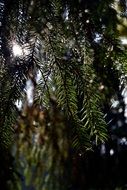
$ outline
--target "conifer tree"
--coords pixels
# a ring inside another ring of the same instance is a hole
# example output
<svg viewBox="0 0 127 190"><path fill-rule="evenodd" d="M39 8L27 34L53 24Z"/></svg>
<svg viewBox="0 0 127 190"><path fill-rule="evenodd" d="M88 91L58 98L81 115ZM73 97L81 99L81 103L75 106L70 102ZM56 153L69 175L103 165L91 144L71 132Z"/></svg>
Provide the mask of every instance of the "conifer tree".
<svg viewBox="0 0 127 190"><path fill-rule="evenodd" d="M96 0L80 0L68 0L64 1L60 0L25 0L1 0L0 5L1 12L0 15L0 48L1 46L0 59L1 63L0 70L0 106L1 110L0 117L0 150L8 150L12 146L13 134L17 140L15 156L17 160L23 155L27 164L26 170L22 170L26 173L28 185L34 181L33 184L37 189L45 189L56 190L61 188L67 189L68 184L62 187L63 179L62 177L66 175L65 169L70 162L71 158L71 150L78 154L83 154L86 150L91 149L93 145L107 140L107 127L103 111L104 106L107 102L110 106L110 99L120 87L123 83L122 89L126 82L126 50L120 43L120 31L117 24L121 25L120 21L119 14L115 8L115 2L111 0L102 1ZM39 176L44 175L42 181L34 180L32 175L31 166L37 170ZM29 100L26 96L27 92L26 86L29 82L32 87L32 91L31 104L29 104ZM36 168L36 164L44 161L44 166L40 167L40 171ZM22 108L20 111L16 106L17 101L22 102ZM15 48L20 50L16 55ZM123 4L119 4L120 8L122 6L126 8ZM127 15L121 14L124 18ZM34 142L31 141L34 135ZM18 147L22 152L21 156ZM46 166L47 162L51 164ZM17 189L20 188L17 183ZM45 172L49 173L46 176Z"/></svg>

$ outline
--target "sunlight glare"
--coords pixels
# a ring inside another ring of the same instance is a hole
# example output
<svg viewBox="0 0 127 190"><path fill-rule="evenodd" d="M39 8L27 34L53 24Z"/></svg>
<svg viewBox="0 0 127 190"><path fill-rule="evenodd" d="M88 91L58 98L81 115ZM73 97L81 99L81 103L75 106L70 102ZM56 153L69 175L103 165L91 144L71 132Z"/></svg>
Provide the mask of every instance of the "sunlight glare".
<svg viewBox="0 0 127 190"><path fill-rule="evenodd" d="M127 45L127 38L126 37L122 37L121 39L121 43L124 45Z"/></svg>
<svg viewBox="0 0 127 190"><path fill-rule="evenodd" d="M110 155L111 157L114 153L114 150L112 149L110 149Z"/></svg>
<svg viewBox="0 0 127 190"><path fill-rule="evenodd" d="M17 45L19 44L14 43L12 48L13 50L14 57L15 56L22 56L23 55L23 51L21 47L22 46Z"/></svg>
<svg viewBox="0 0 127 190"><path fill-rule="evenodd" d="M30 50L28 48L29 44L25 44L21 46L19 45L15 42L13 42L12 51L13 51L13 55L16 57L21 57L28 56L30 54Z"/></svg>

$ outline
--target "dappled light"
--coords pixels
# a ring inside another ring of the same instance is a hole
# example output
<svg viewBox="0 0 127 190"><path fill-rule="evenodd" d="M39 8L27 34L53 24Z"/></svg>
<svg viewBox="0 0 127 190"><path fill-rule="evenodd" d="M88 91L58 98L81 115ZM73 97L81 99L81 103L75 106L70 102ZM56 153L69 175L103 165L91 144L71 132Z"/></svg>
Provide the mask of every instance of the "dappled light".
<svg viewBox="0 0 127 190"><path fill-rule="evenodd" d="M14 43L13 44L13 48L12 46L14 56L18 56L16 57L20 56L19 57L23 55L23 51L22 46L21 48L18 44Z"/></svg>
<svg viewBox="0 0 127 190"><path fill-rule="evenodd" d="M22 46L15 42L12 42L12 49L14 57L17 57L22 58L30 54L30 52L27 46L28 46L28 44L26 45L22 45Z"/></svg>
<svg viewBox="0 0 127 190"><path fill-rule="evenodd" d="M127 167L127 17L127 4L125 0L113 0L109 1L89 0L68 0L64 1L60 0L16 0L0 0L0 7L0 102L0 190L94 190L121 190L126 189L127 183L126 173Z"/></svg>

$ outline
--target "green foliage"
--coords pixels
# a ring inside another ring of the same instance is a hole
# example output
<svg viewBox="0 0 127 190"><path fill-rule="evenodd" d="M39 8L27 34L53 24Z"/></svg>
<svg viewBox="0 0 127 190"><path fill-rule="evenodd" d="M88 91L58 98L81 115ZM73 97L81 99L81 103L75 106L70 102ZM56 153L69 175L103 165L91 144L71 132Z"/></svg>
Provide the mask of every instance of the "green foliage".
<svg viewBox="0 0 127 190"><path fill-rule="evenodd" d="M111 47L116 48L117 44L112 45L115 42L109 41L110 39L114 40L117 36L117 32L116 28L117 22L115 9L111 7L109 2L105 2L104 4L98 2L94 3L92 7L90 2L78 2L72 3L72 1L67 1L64 5L62 1L51 1L53 2L48 1L44 2L36 1L36 4L33 0L29 5L28 1L24 2L22 1L15 3L15 9L10 9L12 5L7 4L5 9L8 13L12 13L12 15L6 15L6 23L2 26L11 38L16 40L21 46L26 43L29 51L29 55L25 55L24 57L18 58L13 57L12 61L13 65L12 68L8 67L8 72L12 71L12 75L10 77L10 82L8 85L13 87L9 90L3 83L4 88L8 89L9 93L7 92L2 94L8 94L7 101L9 100L12 105L21 95L22 90L21 86L24 85L28 78L35 82L35 94L34 94L36 101L45 106L49 106L49 101L50 97L55 96L58 102L58 104L66 115L69 121L70 119L76 128L81 128L86 135L86 139L96 138L102 141L106 139L106 127L101 108L102 104L100 104L101 95L98 89L100 84L104 82L105 78L103 79L105 73L99 75L98 71L103 65L105 68L109 67L108 62L110 57L112 62L110 65L118 72L113 63L114 59L111 54ZM35 78L37 71L41 71L41 80L36 84ZM93 41L97 34L101 36L101 41L97 43ZM9 53L9 44L12 43L10 40L6 42L6 48ZM15 98L12 92L12 101L9 96L10 90L13 92L14 88ZM84 51L88 51L86 50L94 52L86 55ZM97 14L95 15L93 7L97 8ZM108 22L106 18L108 14L111 18ZM4 50L3 52L4 59L7 59ZM116 19L112 24L111 20L115 18ZM103 49L106 44L107 51ZM101 52L99 52L99 46L101 47ZM113 13L111 15L110 12L111 8ZM16 85L13 84L16 78ZM96 61L101 63L96 65ZM105 77L108 77L108 71ZM6 115L4 111L2 115ZM96 56L99 53L99 57ZM98 47L96 51L96 46Z"/></svg>
<svg viewBox="0 0 127 190"><path fill-rule="evenodd" d="M1 79L0 94L1 119L0 132L1 139L0 146L7 147L12 141L12 128L18 115L22 113L22 108L19 112L15 105L16 101L21 99L23 104L26 99L26 83L29 79L33 86L32 94L34 103L39 106L39 108L48 110L44 126L39 120L38 115L35 119L29 108L25 112L25 118L19 120L19 127L24 131L19 133L16 131L18 138L15 144L16 148L16 153L14 156L21 161L20 170L23 170L27 185L33 182L37 189L60 189L62 182L56 183L59 179L64 173L63 157L67 154L71 147L75 153L85 152L86 149L91 149L94 142L97 144L103 142L107 139L107 128L103 112L104 104L109 103L111 98L119 88L123 75L125 83L126 65L126 51L123 55L124 50L119 40L119 32L117 29L118 23L117 11L113 7L114 1L95 1L91 0L87 1L77 1L67 0L64 2L60 0L47 0L43 1L39 0L14 1L7 1L3 3L1 21L1 37L0 42L1 52L0 56L1 60L0 79ZM20 56L14 56L13 49L13 43L17 43L24 50L24 54ZM42 134L42 139L46 137L43 144L36 142L32 143L32 137ZM38 181L41 178L34 178L32 173L32 169L36 171L39 176L43 175L43 180ZM41 73L37 81L37 73ZM33 130L33 124L38 128ZM22 188L18 184L17 190ZM20 157L24 159L22 164ZM47 176L42 172L48 172ZM63 120L58 117L62 115ZM61 169L58 170L58 164Z"/></svg>

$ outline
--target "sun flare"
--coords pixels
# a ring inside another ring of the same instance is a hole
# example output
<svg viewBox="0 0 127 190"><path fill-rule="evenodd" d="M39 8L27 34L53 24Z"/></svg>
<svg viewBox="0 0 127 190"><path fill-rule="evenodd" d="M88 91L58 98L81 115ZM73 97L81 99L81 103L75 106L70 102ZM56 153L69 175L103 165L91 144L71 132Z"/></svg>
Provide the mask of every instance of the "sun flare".
<svg viewBox="0 0 127 190"><path fill-rule="evenodd" d="M29 55L30 51L28 48L28 44L26 44L22 46L21 46L15 42L13 42L12 50L14 57L23 57Z"/></svg>
<svg viewBox="0 0 127 190"><path fill-rule="evenodd" d="M15 57L22 56L23 54L23 50L21 46L15 43L13 43L13 48L12 46L13 53Z"/></svg>

